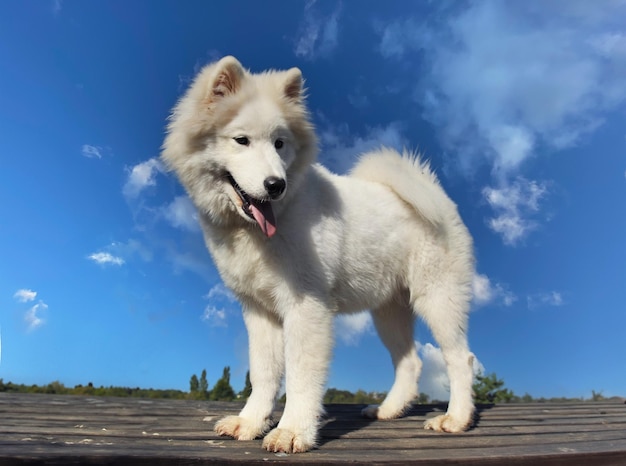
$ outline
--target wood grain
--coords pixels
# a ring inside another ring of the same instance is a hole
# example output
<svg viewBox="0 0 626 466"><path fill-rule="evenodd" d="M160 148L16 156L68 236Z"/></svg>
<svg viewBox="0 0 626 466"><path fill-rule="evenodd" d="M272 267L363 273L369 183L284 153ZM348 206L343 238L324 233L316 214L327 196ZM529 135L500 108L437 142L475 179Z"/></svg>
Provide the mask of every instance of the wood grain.
<svg viewBox="0 0 626 466"><path fill-rule="evenodd" d="M444 411L445 405L416 405L403 418L392 421L372 421L360 417L361 405L329 405L318 448L309 453L294 455L275 454L261 450L261 440L240 442L219 437L212 431L213 423L224 415L237 413L242 407L241 403L38 395L1 393L0 398L0 465L47 464L126 464L149 465L266 464L271 463L321 465L343 464L398 465L402 464L469 465L626 465L626 405L618 402L537 403L479 406L476 426L464 434L443 434L422 430L423 421Z"/></svg>

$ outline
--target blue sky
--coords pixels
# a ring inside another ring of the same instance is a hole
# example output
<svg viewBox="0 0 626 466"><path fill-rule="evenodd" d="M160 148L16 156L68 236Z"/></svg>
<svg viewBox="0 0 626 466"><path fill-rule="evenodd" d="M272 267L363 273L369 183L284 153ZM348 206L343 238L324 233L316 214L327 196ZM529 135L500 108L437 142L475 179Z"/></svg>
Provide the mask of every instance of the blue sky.
<svg viewBox="0 0 626 466"><path fill-rule="evenodd" d="M497 373L515 393L548 396L626 395L626 207L626 4L622 1L434 2L322 1L227 2L27 0L0 2L0 311L1 345L0 378L14 382L113 385L187 389L190 376L206 367L211 386L226 365L231 366L233 387L241 389L247 367L247 339L238 304L222 284L204 247L193 209L179 184L157 161L168 112L201 66L230 53L253 71L300 66L307 81L310 106L321 142L320 162L343 174L361 151L381 145L419 149L428 156L475 238L477 270L469 336L471 345L485 371ZM346 389L388 390L393 376L389 358L365 314L337 320L337 343L328 385ZM418 324L416 340L425 364L421 390L439 398L446 397L441 356L424 324Z"/></svg>

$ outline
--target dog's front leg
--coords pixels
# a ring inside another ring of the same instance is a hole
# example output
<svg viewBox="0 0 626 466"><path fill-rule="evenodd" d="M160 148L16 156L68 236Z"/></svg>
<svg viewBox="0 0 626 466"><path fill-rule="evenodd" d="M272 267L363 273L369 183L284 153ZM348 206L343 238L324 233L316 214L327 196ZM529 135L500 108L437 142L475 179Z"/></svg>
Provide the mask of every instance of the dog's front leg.
<svg viewBox="0 0 626 466"><path fill-rule="evenodd" d="M287 401L283 415L277 427L265 437L263 445L268 451L294 453L307 451L315 446L320 418L323 412L323 397L332 346L332 326L333 318L330 310L316 300L310 299L304 303L288 311L285 315L283 324L284 334Z"/></svg>
<svg viewBox="0 0 626 466"><path fill-rule="evenodd" d="M249 345L250 378L252 387L252 392L246 404L238 416L227 416L216 423L215 430L218 434L232 437L239 440L251 440L264 435L270 428L272 424L271 416L284 369L283 336L282 325L275 316L264 311L249 307L244 307L244 319L248 333Z"/></svg>

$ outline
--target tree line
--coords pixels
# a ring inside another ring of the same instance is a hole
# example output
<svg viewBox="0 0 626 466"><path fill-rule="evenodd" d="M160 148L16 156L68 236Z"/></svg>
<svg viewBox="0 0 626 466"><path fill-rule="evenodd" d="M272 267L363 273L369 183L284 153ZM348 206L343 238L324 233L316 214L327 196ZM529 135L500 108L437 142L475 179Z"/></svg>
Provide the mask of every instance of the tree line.
<svg viewBox="0 0 626 466"><path fill-rule="evenodd" d="M106 386L95 387L91 381L86 385L79 384L73 387L67 387L59 381L55 381L43 386L35 385L16 384L11 382L5 382L0 378L0 392L19 393L47 394L66 395L103 396L150 398L183 399L188 398L188 394L184 391L172 389L163 390L161 389L150 389L113 386L104 387Z"/></svg>
<svg viewBox="0 0 626 466"><path fill-rule="evenodd" d="M172 389L151 389L109 386L96 387L90 382L86 385L77 385L73 387L66 387L58 380L43 386L6 383L0 378L0 392L99 396L204 400L217 401L244 401L249 397L252 390L249 372L247 372L243 389L237 393L230 384L230 366L225 366L222 375L210 389L206 370L202 371L200 377L193 373L190 379L188 392ZM478 375L473 386L474 401L478 404L529 402L545 402L580 401L580 398L534 398L528 394L518 396L505 386L505 382L494 374ZM329 387L324 396L324 403L379 404L386 396L386 392L367 392L363 390L352 392ZM413 402L419 404L444 403L440 400L432 399L422 392ZM601 401L606 399L601 392L592 391L589 401ZM278 401L285 403L286 399L284 394Z"/></svg>

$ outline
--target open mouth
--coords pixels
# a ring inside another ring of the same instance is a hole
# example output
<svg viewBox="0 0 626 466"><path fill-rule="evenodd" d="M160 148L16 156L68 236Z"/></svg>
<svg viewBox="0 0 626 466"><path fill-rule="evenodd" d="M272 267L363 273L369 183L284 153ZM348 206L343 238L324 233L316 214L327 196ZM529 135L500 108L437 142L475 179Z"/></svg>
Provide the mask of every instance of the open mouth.
<svg viewBox="0 0 626 466"><path fill-rule="evenodd" d="M241 208L245 215L257 222L262 231L268 238L274 235L276 231L276 226L275 219L270 200L262 200L254 198L247 194L238 184L230 173L227 173L227 179L241 200L242 202Z"/></svg>

